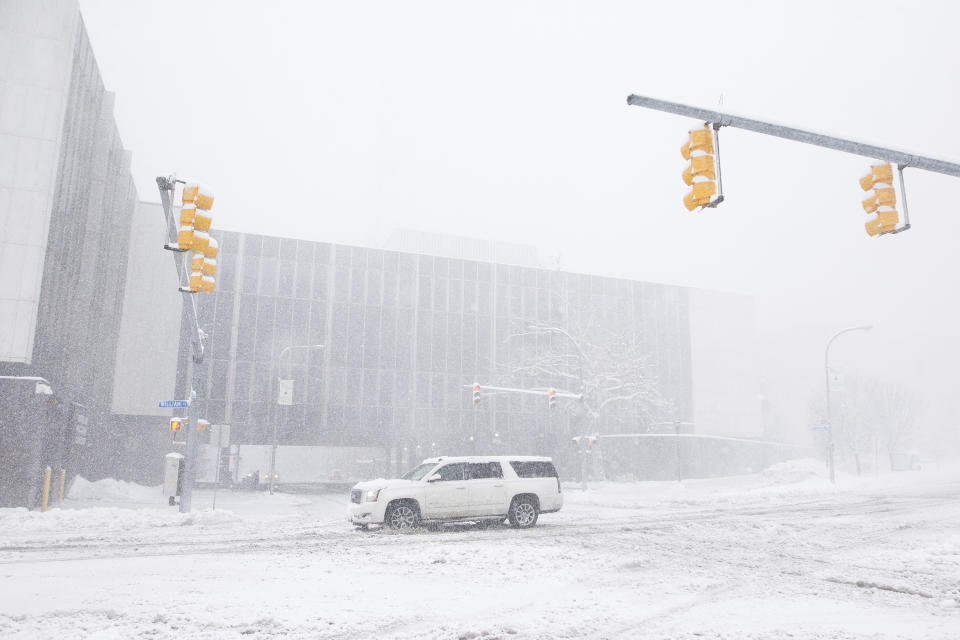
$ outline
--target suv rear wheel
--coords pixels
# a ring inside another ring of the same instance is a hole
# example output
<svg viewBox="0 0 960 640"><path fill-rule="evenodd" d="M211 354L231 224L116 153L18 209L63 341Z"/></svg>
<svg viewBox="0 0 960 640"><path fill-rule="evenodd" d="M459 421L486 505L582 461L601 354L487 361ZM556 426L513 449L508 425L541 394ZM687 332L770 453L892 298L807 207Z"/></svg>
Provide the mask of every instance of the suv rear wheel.
<svg viewBox="0 0 960 640"><path fill-rule="evenodd" d="M384 522L390 529L397 530L409 530L418 527L420 523L420 515L419 510L416 504L408 501L400 501L389 505L385 513Z"/></svg>
<svg viewBox="0 0 960 640"><path fill-rule="evenodd" d="M529 528L536 524L538 517L538 511L536 503L534 499L528 496L518 496L513 501L508 512L508 518L512 526L519 528Z"/></svg>

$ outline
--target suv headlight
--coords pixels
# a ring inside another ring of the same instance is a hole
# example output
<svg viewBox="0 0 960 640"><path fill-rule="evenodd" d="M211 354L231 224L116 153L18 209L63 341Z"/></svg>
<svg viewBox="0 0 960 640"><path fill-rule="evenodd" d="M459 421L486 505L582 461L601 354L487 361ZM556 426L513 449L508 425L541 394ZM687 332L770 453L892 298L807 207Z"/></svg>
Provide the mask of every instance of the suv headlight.
<svg viewBox="0 0 960 640"><path fill-rule="evenodd" d="M364 500L368 502L373 502L377 501L379 494L383 489L378 489L376 490L369 490L365 491L364 496Z"/></svg>

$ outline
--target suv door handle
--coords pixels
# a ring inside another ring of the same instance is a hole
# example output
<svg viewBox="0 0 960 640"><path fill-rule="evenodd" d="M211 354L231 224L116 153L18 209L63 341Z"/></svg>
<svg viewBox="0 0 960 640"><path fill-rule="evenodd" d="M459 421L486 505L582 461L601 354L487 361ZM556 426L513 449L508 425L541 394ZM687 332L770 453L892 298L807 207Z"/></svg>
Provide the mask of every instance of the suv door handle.
<svg viewBox="0 0 960 640"><path fill-rule="evenodd" d="M466 488L467 487L462 487L462 486L460 487L455 487L456 490L465 490Z"/></svg>
<svg viewBox="0 0 960 640"><path fill-rule="evenodd" d="M492 485L496 488L500 488L504 486L503 484L494 484L496 485Z"/></svg>

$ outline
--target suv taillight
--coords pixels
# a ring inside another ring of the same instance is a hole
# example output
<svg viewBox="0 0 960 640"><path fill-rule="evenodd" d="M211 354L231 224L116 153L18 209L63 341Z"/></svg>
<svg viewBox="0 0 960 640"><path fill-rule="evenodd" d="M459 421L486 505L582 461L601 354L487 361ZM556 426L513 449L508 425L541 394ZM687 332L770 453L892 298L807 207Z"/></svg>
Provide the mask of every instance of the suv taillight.
<svg viewBox="0 0 960 640"><path fill-rule="evenodd" d="M562 493L561 485L559 477L556 478L557 482L558 493Z"/></svg>

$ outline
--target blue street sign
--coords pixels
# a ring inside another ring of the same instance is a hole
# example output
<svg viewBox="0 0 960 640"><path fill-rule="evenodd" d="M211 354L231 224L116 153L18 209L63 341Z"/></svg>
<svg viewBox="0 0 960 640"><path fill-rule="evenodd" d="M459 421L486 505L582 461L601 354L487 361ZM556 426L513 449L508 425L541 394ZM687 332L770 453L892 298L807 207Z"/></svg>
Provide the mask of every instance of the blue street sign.
<svg viewBox="0 0 960 640"><path fill-rule="evenodd" d="M815 425L811 427L810 426L811 430L816 431L827 431L829 430L829 426L825 424L821 424L819 425Z"/></svg>
<svg viewBox="0 0 960 640"><path fill-rule="evenodd" d="M189 402L182 400L168 400L164 401L160 401L157 405L161 408L185 408L189 406Z"/></svg>

